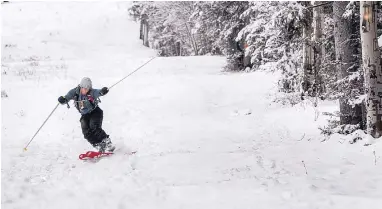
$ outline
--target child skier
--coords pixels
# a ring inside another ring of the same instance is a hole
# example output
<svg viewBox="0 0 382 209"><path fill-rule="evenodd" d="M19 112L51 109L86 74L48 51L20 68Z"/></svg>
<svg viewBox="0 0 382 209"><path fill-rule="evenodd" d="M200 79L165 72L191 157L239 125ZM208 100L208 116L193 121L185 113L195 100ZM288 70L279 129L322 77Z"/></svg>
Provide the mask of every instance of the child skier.
<svg viewBox="0 0 382 209"><path fill-rule="evenodd" d="M111 141L109 137L102 128L103 115L103 111L98 107L99 97L107 94L109 90L106 86L101 89L92 89L92 82L90 78L84 77L76 88L71 89L66 95L65 97L61 96L58 99L59 103L63 105L68 103L69 101L73 99L76 107L81 115L80 121L83 135L86 140L95 148L100 152L113 152L115 148Z"/></svg>

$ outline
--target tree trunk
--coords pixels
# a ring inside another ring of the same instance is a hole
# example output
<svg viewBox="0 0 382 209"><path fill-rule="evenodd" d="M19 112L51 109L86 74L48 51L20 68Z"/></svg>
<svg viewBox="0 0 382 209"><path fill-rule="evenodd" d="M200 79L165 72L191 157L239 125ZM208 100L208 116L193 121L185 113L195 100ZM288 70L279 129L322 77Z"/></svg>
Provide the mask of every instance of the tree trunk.
<svg viewBox="0 0 382 209"><path fill-rule="evenodd" d="M195 53L196 51L195 55L199 55L199 50L198 45L195 38L194 34L191 33L192 38L195 48Z"/></svg>
<svg viewBox="0 0 382 209"><path fill-rule="evenodd" d="M334 30L336 62L336 68L339 81L349 75L348 69L349 69L354 61L353 51L354 51L350 41L352 34L351 28L353 23L351 19L342 17L349 2L339 1L335 1L333 4L333 8ZM339 99L340 105L340 124L362 124L362 106L359 104L353 107L349 105L348 98L345 97L349 95L344 95ZM338 92L345 92L345 89L341 89L339 86Z"/></svg>
<svg viewBox="0 0 382 209"><path fill-rule="evenodd" d="M149 47L148 34L149 32L148 21L145 21L143 26L144 36L143 41L143 45Z"/></svg>
<svg viewBox="0 0 382 209"><path fill-rule="evenodd" d="M314 30L313 34L314 34L313 38L314 48L314 59L313 63L314 79L314 95L316 96L320 96L323 92L323 83L322 78L320 74L320 70L323 57L324 48L322 42L322 25L323 25L321 16L323 7L319 6L313 9ZM315 4L316 6L322 3L316 0Z"/></svg>
<svg viewBox="0 0 382 209"><path fill-rule="evenodd" d="M149 47L148 35L149 31L148 18L147 14L142 14L141 19L140 37L143 41L143 45Z"/></svg>
<svg viewBox="0 0 382 209"><path fill-rule="evenodd" d="M175 45L176 47L176 56L181 56L181 46L179 41L175 43L177 44Z"/></svg>
<svg viewBox="0 0 382 209"><path fill-rule="evenodd" d="M312 85L312 78L313 74L312 69L312 64L313 52L311 43L312 25L311 11L307 8L305 18L305 23L303 29L303 41L304 39L303 48L303 67L304 73L302 89L303 89L303 92L308 92L308 95L311 96L312 92L311 93ZM305 6L309 6L311 4L308 2L303 2Z"/></svg>
<svg viewBox="0 0 382 209"><path fill-rule="evenodd" d="M141 20L140 23L140 33L139 37L142 41L143 39L143 20Z"/></svg>
<svg viewBox="0 0 382 209"><path fill-rule="evenodd" d="M380 51L379 51L376 34L377 30L377 2L365 1L361 1L360 11L361 25L362 60L365 80L366 106L366 112L367 118L366 125L367 133L376 138L382 136L382 125L381 121L382 111L381 105L382 93L382 79Z"/></svg>
<svg viewBox="0 0 382 209"><path fill-rule="evenodd" d="M195 55L198 55L198 52L197 47L194 41L194 39L192 35L191 31L188 26L187 23L187 21L185 24L187 32L187 36L189 37L190 43L193 48Z"/></svg>

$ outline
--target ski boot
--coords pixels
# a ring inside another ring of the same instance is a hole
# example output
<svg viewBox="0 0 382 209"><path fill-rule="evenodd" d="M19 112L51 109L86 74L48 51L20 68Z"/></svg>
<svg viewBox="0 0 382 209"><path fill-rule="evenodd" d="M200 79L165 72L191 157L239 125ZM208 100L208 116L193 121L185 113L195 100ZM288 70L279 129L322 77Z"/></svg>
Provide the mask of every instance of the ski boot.
<svg viewBox="0 0 382 209"><path fill-rule="evenodd" d="M109 137L105 138L102 142L97 145L96 149L98 149L98 151L102 153L107 152L113 152L115 150L115 146L112 143Z"/></svg>
<svg viewBox="0 0 382 209"><path fill-rule="evenodd" d="M112 143L110 138L108 136L105 140L104 138L105 145L106 143L105 150L107 152L114 152L115 148L115 147Z"/></svg>

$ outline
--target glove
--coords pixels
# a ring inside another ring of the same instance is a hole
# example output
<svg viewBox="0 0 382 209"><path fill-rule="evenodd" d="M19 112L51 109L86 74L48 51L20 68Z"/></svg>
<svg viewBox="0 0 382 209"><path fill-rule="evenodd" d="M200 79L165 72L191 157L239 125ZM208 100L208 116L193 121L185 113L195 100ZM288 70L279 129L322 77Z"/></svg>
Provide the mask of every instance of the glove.
<svg viewBox="0 0 382 209"><path fill-rule="evenodd" d="M58 99L58 102L63 105L64 104L65 104L69 101L65 100L67 99L62 96L61 95Z"/></svg>
<svg viewBox="0 0 382 209"><path fill-rule="evenodd" d="M102 96L107 94L109 91L110 90L106 87L103 87L100 92L100 93Z"/></svg>

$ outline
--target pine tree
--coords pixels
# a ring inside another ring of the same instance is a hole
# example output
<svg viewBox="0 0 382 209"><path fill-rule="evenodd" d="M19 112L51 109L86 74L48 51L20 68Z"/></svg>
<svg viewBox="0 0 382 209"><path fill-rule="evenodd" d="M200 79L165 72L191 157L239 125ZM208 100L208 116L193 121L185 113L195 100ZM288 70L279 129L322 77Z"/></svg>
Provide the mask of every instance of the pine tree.
<svg viewBox="0 0 382 209"><path fill-rule="evenodd" d="M354 29L358 22L356 9L359 5L347 2L333 2L334 29L334 33L336 54L336 66L338 74L337 77L338 79L337 84L339 94L340 108L340 125L349 124L362 126L362 107L361 100L357 101L355 99L362 95L363 91L362 85L363 79L359 64L359 40L357 40L358 34Z"/></svg>

